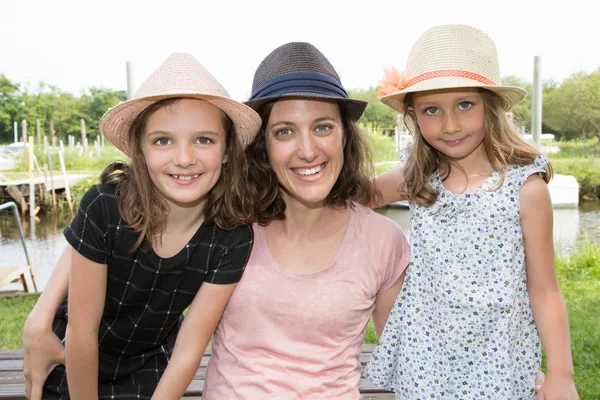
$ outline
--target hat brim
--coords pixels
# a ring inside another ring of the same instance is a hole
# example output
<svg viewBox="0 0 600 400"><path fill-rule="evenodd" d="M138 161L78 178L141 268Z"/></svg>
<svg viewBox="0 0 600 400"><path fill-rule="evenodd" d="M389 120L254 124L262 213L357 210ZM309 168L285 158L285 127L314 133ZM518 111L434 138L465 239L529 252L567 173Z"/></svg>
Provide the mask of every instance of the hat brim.
<svg viewBox="0 0 600 400"><path fill-rule="evenodd" d="M425 80L417 83L408 88L380 98L380 101L396 111L404 114L404 100L406 95L410 93L435 90L469 88L483 88L496 93L503 99L504 110L509 111L527 96L527 91L519 87L511 86L506 86L486 85L479 82L464 78L456 77L451 78L445 77L438 77Z"/></svg>
<svg viewBox="0 0 600 400"><path fill-rule="evenodd" d="M130 129L133 122L141 112L151 105L161 100L172 98L186 98L203 100L212 104L221 110L231 119L236 131L240 143L244 149L254 138L260 128L261 122L260 118L253 109L239 102L220 96L201 94L190 94L172 93L134 99L124 102L110 109L104 114L99 123L100 132L117 148L130 157L129 139Z"/></svg>
<svg viewBox="0 0 600 400"><path fill-rule="evenodd" d="M314 99L318 100L321 99L334 100L344 107L349 117L352 121L357 122L361 117L368 104L368 102L360 100L341 98L311 93L286 93L288 94L261 98L254 100L250 100L243 103L257 111L263 106L268 103L274 101L285 98L301 98Z"/></svg>

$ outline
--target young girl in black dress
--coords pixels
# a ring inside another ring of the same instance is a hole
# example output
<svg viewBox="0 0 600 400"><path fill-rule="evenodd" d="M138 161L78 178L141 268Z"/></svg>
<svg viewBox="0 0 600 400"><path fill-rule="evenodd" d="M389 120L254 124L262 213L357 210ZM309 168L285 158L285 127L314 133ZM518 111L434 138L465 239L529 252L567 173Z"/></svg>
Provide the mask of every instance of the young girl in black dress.
<svg viewBox="0 0 600 400"><path fill-rule="evenodd" d="M101 173L101 183L92 187L83 197L77 215L65 231L71 255L68 297L59 307L52 324L54 333L65 345L65 365L56 366L45 381L42 393L27 393L33 398L87 398L150 399L162 375L164 389L190 377L179 372L197 364L245 267L252 245L252 230L247 224L251 217L249 198L243 190L246 168L243 150L259 129L259 116L247 106L231 100L221 85L191 55L174 54L139 88L135 99L111 108L100 121L100 129L107 139L131 158L130 164L114 163ZM53 288L51 279L48 296L55 299L41 299L39 307L47 307L65 294L67 288ZM191 305L185 320L181 325L182 312Z"/></svg>

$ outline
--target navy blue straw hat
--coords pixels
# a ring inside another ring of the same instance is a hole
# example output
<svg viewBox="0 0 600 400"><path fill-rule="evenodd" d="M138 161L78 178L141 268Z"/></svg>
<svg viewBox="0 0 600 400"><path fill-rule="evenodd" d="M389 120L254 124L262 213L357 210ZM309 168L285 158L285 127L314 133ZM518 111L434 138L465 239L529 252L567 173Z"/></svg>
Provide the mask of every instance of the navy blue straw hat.
<svg viewBox="0 0 600 400"><path fill-rule="evenodd" d="M336 100L345 109L350 119L356 121L360 118L368 103L364 101L350 99L331 63L327 59L318 49L309 43L301 42L291 42L278 47L265 58L258 67L254 77L251 97L245 104L256 110L271 101L286 97L295 97Z"/></svg>

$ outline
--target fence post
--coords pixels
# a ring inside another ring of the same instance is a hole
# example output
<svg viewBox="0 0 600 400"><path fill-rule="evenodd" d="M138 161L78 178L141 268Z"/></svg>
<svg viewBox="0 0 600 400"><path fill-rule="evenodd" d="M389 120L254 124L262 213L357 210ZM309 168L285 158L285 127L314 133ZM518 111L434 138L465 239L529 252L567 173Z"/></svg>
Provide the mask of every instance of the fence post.
<svg viewBox="0 0 600 400"><path fill-rule="evenodd" d="M36 119L36 140L37 140L36 144L38 147L41 146L41 128L39 119Z"/></svg>
<svg viewBox="0 0 600 400"><path fill-rule="evenodd" d="M81 141L84 153L87 154L88 147L87 144L87 138L85 125L85 121L82 117L80 120L81 132Z"/></svg>
<svg viewBox="0 0 600 400"><path fill-rule="evenodd" d="M29 166L28 170L29 174L29 188L30 204L29 208L30 216L32 217L36 215L35 198L35 186L33 174L34 162L34 142L33 137L28 137L28 144Z"/></svg>
<svg viewBox="0 0 600 400"><path fill-rule="evenodd" d="M56 148L56 138L53 123L53 119L51 119L50 122L50 131L52 147Z"/></svg>

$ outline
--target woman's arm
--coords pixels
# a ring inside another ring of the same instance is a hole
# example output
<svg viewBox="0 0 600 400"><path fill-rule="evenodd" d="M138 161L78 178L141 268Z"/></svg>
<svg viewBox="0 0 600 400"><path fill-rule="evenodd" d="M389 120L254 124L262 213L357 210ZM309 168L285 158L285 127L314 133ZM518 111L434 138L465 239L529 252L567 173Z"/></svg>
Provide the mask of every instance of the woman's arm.
<svg viewBox="0 0 600 400"><path fill-rule="evenodd" d="M546 380L538 394L538 398L545 399L579 399L574 384L574 375L567 313L565 305L558 283L555 270L553 240L553 220L552 207L548 189L542 178L537 175L531 175L520 190L521 223L525 247L525 257L527 272L527 283L532 311L547 357L547 375Z"/></svg>
<svg viewBox="0 0 600 400"><path fill-rule="evenodd" d="M384 328L392 308L402 287L406 273L406 269L395 283L386 291L377 295L375 303L375 308L372 315L375 328L378 337L381 337Z"/></svg>
<svg viewBox="0 0 600 400"><path fill-rule="evenodd" d="M194 299L176 340L173 354L152 398L157 399L180 399L184 394L198 368L207 345L219 322L236 284L217 284L203 283Z"/></svg>
<svg viewBox="0 0 600 400"><path fill-rule="evenodd" d="M67 245L59 259L39 299L25 321L22 339L24 354L23 367L25 379L25 393L27 398L33 400L41 400L43 386L50 372L59 364L64 364L64 347L52 330L52 323L59 306L66 299L70 271L72 246Z"/></svg>
<svg viewBox="0 0 600 400"><path fill-rule="evenodd" d="M71 273L69 283L68 316L66 339L66 369L70 395L72 399L98 399L98 331L105 303L107 279L107 266L89 260L76 251L72 251L71 266Z"/></svg>
<svg viewBox="0 0 600 400"><path fill-rule="evenodd" d="M381 198L375 198L369 206L373 208L381 207L395 202L408 199L406 195L401 189L404 183L404 171L402 167L398 168L395 168L376 177L374 181L375 187L381 194Z"/></svg>

